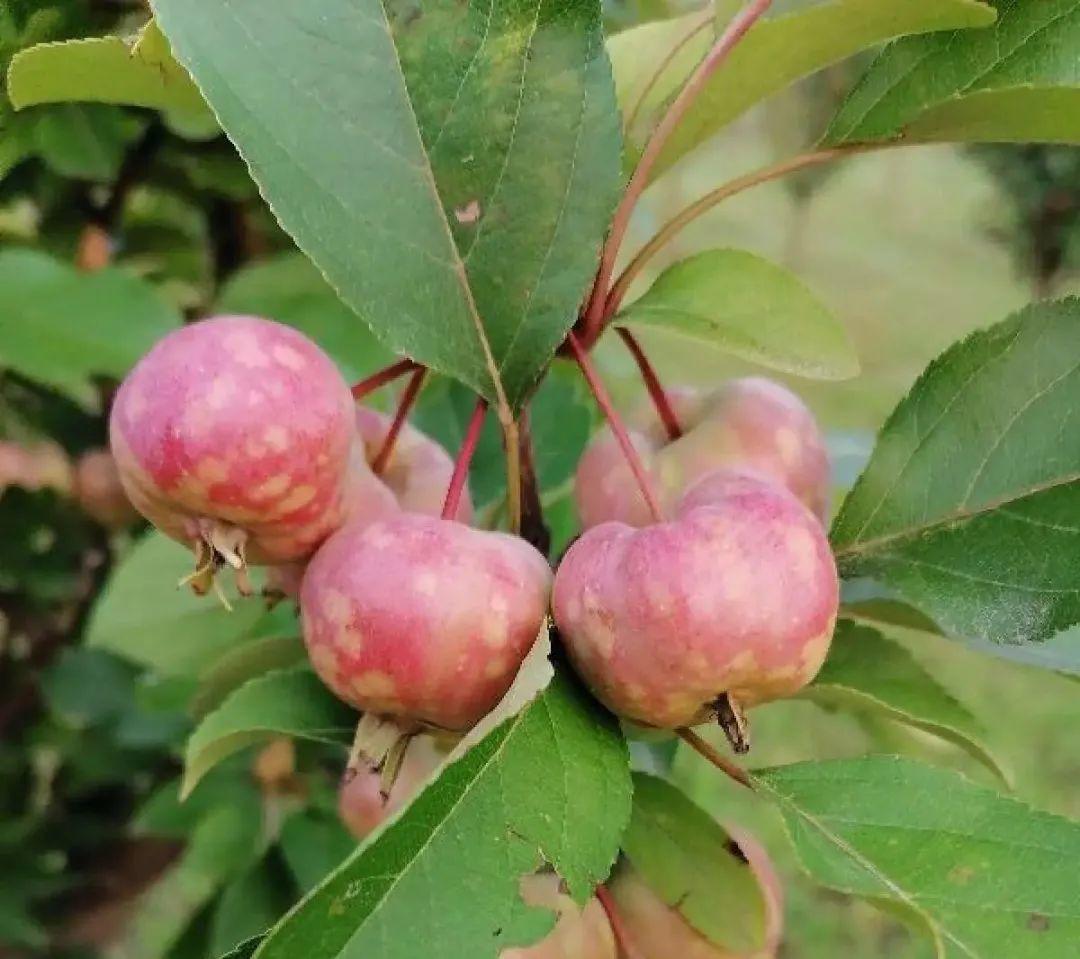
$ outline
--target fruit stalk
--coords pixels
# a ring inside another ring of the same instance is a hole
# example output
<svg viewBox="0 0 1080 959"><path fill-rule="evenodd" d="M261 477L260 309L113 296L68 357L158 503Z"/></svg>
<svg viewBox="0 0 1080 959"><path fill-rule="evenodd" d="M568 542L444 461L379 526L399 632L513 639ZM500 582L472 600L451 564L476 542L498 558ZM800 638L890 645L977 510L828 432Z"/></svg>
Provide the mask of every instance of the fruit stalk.
<svg viewBox="0 0 1080 959"><path fill-rule="evenodd" d="M625 327L617 327L616 331L627 347L636 362L644 383L659 417L670 440L675 441L683 435L682 428L654 369L646 354L634 335Z"/></svg>
<svg viewBox="0 0 1080 959"><path fill-rule="evenodd" d="M358 382L351 387L351 392L354 399L360 400L376 390L402 376L419 368L421 365L410 359L402 359Z"/></svg>
<svg viewBox="0 0 1080 959"><path fill-rule="evenodd" d="M417 399L427 372L426 368L420 367L414 371L400 399L395 415L381 447L372 462L372 470L376 475L380 475L384 472L393 452L396 442L404 424Z"/></svg>
<svg viewBox="0 0 1080 959"><path fill-rule="evenodd" d="M604 414L614 435L633 474L654 521L660 523L663 519L658 496L639 456L629 437L623 424L585 349L574 332L570 331L567 336L567 342L599 407Z"/></svg>
<svg viewBox="0 0 1080 959"><path fill-rule="evenodd" d="M463 489L468 475L469 467L477 446L488 407L487 401L481 398L477 402L467 428L466 434L457 457L441 515L443 519L451 519L456 516Z"/></svg>

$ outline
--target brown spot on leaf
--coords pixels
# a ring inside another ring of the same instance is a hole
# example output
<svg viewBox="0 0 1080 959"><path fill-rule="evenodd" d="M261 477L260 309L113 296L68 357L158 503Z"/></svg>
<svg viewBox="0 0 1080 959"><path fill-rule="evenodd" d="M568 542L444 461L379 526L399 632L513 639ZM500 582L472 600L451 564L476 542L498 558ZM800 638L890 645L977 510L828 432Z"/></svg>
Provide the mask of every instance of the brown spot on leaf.
<svg viewBox="0 0 1080 959"><path fill-rule="evenodd" d="M1045 932L1049 930L1050 926L1050 919L1046 915L1034 912L1029 915L1027 923L1028 929L1034 932Z"/></svg>
<svg viewBox="0 0 1080 959"><path fill-rule="evenodd" d="M456 218L460 224L467 225L475 223L479 218L481 214L481 209L478 200L474 199L460 208L456 208L454 212Z"/></svg>

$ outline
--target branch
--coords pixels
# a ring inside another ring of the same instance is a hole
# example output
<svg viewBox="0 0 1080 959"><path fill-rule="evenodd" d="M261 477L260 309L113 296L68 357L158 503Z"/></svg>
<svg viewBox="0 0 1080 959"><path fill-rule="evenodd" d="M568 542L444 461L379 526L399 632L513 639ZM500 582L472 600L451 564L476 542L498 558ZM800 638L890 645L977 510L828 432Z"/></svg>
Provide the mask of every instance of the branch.
<svg viewBox="0 0 1080 959"><path fill-rule="evenodd" d="M845 146L802 154L752 172L728 182L708 193L684 209L662 227L639 251L624 270L612 287L604 306L602 320L617 312L630 285L650 259L678 233L696 219L726 199L751 188L807 168L824 164L843 157L883 147L888 144L873 145Z"/></svg>
<svg viewBox="0 0 1080 959"><path fill-rule="evenodd" d="M651 173L672 134L715 72L742 38L771 5L771 0L750 0L747 6L733 18L677 96L649 139L614 215L611 228L603 249L597 277L586 312L585 329L587 341L592 342L598 334L603 317L608 287L619 251L635 207L648 184Z"/></svg>

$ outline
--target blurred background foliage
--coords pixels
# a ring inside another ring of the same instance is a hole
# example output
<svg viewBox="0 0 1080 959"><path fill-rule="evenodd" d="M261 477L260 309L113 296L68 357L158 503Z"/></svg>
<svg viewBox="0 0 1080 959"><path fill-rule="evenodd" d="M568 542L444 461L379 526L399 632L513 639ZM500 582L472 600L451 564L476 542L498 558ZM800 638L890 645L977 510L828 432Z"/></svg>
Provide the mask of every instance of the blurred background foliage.
<svg viewBox="0 0 1080 959"><path fill-rule="evenodd" d="M268 925L351 848L333 810L341 757L331 749L280 741L222 764L184 805L177 800L178 749L213 689L213 669L236 668L212 649L201 673L155 666L83 644L89 630L118 629L122 615L99 599L116 566L140 576L129 560L145 529L104 515L82 496L75 468L83 455L105 444L105 415L118 377L155 337L184 319L216 310L257 312L291 323L316 338L355 380L384 364L389 357L276 226L231 146L213 131L176 128L149 111L98 105L43 106L16 113L0 94L0 690L0 957L215 956ZM1080 152L1069 147L992 147L886 151L757 189L722 205L681 234L652 270L719 241L788 264L835 309L857 343L863 373L846 383L790 383L808 397L831 434L839 487L851 482L879 424L931 357L968 331L999 319L1030 299L1075 291L1080 280ZM1045 808L1080 817L1080 752L1074 743L1080 708L1075 681L912 634L913 647L988 725L992 749L1012 771L1019 795ZM703 805L758 829L789 878L787 957L923 957L930 946L869 907L802 884L778 823L693 757L679 752L673 774ZM809 79L748 116L649 190L635 223L630 246L715 183L812 144L863 64L848 62ZM857 754L872 746L950 762L980 780L989 774L951 748L880 721L870 723L795 700L756 713L754 765ZM575 532L567 481L595 418L573 371L558 366L532 411L545 499L559 545ZM0 69L23 47L46 40L134 31L147 16L140 2L13 0L0 7ZM643 335L665 380L705 384L752 369L655 333ZM416 419L451 447L459 441L471 398L458 386L437 380L428 387ZM227 643L277 641L275 656L295 655L295 621L287 611L242 613L222 635ZM502 452L493 427L482 442L472 477L475 500L497 516ZM631 361L617 342L603 342L597 355L622 404L641 400ZM610 3L611 30L678 12L663 0ZM179 603L171 622L181 654L192 607ZM140 643L138 611L129 611L130 646ZM164 565L183 566L178 548Z"/></svg>

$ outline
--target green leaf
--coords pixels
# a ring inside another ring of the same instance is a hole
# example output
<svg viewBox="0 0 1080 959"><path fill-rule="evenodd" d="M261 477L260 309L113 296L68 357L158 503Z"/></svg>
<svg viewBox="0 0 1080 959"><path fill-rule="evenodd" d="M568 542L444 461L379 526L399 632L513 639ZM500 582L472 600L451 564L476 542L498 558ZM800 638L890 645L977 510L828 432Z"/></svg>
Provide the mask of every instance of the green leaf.
<svg viewBox="0 0 1080 959"><path fill-rule="evenodd" d="M87 643L90 647L104 649L165 675L196 675L242 640L256 633L266 614L260 599L243 599L226 587L234 608L231 613L210 597L196 597L188 588L177 588L177 581L192 569L192 553L155 531L141 539L117 566L93 609L87 629Z"/></svg>
<svg viewBox="0 0 1080 959"><path fill-rule="evenodd" d="M215 907L210 932L210 954L216 956L231 950L239 949L273 925L292 904L294 897L289 887L288 877L281 874L282 868L271 856L266 858L229 882L222 891Z"/></svg>
<svg viewBox="0 0 1080 959"><path fill-rule="evenodd" d="M83 648L68 648L63 651L58 661L45 672L41 679L41 690L51 711L63 718L64 722L77 728L83 728L112 719L129 707L133 696L133 670L129 665L103 651Z"/></svg>
<svg viewBox="0 0 1080 959"><path fill-rule="evenodd" d="M993 0L999 15L994 27L980 31L947 33L899 41L886 49L872 65L840 109L825 137L829 144L886 141L901 138L909 142L954 140L1080 142L1080 4L1075 0Z"/></svg>
<svg viewBox="0 0 1080 959"><path fill-rule="evenodd" d="M1035 305L953 346L933 362L886 422L868 466L843 504L830 535L843 576L866 576L882 581L949 631L972 639L1015 644L1041 641L1080 620L1080 530L1074 520L1080 505L1080 319L1080 299Z"/></svg>
<svg viewBox="0 0 1080 959"><path fill-rule="evenodd" d="M134 919L128 924L120 941L110 946L109 959L161 959L179 939L190 922L215 895L229 878L248 867L256 853L260 823L257 810L235 806L222 806L209 813L193 831L181 859L140 899Z"/></svg>
<svg viewBox="0 0 1080 959"><path fill-rule="evenodd" d="M844 379L855 375L859 370L858 358L843 326L803 283L790 272L748 252L731 248L706 251L678 262L663 271L646 293L619 313L617 323L667 331L775 369L817 379Z"/></svg>
<svg viewBox="0 0 1080 959"><path fill-rule="evenodd" d="M29 378L54 387L88 406L95 396L90 377L98 374L119 378L160 338L180 324L180 317L148 284L116 268L85 274L38 251L11 248L0 252L0 364Z"/></svg>
<svg viewBox="0 0 1080 959"><path fill-rule="evenodd" d="M316 6L267 4L260 0L153 0L158 20L244 158L278 218L349 304L390 347L460 380L495 402L501 390L518 407L571 324L596 266L597 252L616 198L619 166L617 115L596 0L576 0L544 8L540 2L464 5L443 0L382 4L375 0L326 0Z"/></svg>
<svg viewBox="0 0 1080 959"><path fill-rule="evenodd" d="M114 107L92 104L67 104L49 108L38 115L33 128L33 147L38 156L55 172L64 178L109 182L117 176L127 148L139 134L142 125L139 120Z"/></svg>
<svg viewBox="0 0 1080 959"><path fill-rule="evenodd" d="M307 666L275 671L249 681L229 695L217 709L205 717L189 738L186 749L182 796L188 796L202 777L220 761L245 747L275 736L282 735L347 746L352 738L357 718L356 713L333 696Z"/></svg>
<svg viewBox="0 0 1080 959"><path fill-rule="evenodd" d="M826 663L812 685L803 691L802 697L824 705L840 707L888 718L947 740L965 750L1008 785L1009 777L989 751L985 743L986 733L980 722L913 658L909 652L874 629L842 620L838 623Z"/></svg>
<svg viewBox="0 0 1080 959"><path fill-rule="evenodd" d="M635 772L633 806L630 824L623 838L623 850L636 870L665 902L677 909L698 932L732 953L749 954L765 945L765 904L761 888L747 862L732 852L728 832L677 788L660 778Z"/></svg>
<svg viewBox="0 0 1080 959"><path fill-rule="evenodd" d="M248 939L241 943L234 949L219 957L219 959L252 959L258 947L262 942L264 937L260 935Z"/></svg>
<svg viewBox="0 0 1080 959"><path fill-rule="evenodd" d="M254 314L270 318L294 327L313 339L332 357L350 381L355 381L391 362L394 356L377 341L367 326L361 323L307 258L296 252L287 252L245 267L233 274L222 290L217 305L218 312Z"/></svg>
<svg viewBox="0 0 1080 959"><path fill-rule="evenodd" d="M216 128L213 117L189 75L171 56L167 43L154 22L150 21L133 39L110 36L38 44L21 51L13 58L8 70L7 87L12 104L18 109L39 104L88 101L153 108L167 113L185 126L199 126L209 133Z"/></svg>
<svg viewBox="0 0 1080 959"><path fill-rule="evenodd" d="M868 757L859 759L796 764L755 774L757 785L779 805L803 865L812 878L833 889L885 904L921 921L932 933L939 956L960 959L1071 959L1080 936L1080 919L1075 908L1076 863L1080 855L1080 825L1030 808L950 772L891 757Z"/></svg>
<svg viewBox="0 0 1080 959"><path fill-rule="evenodd" d="M501 721L478 741L457 749L442 772L397 819L392 819L276 927L257 953L260 959L287 959L301 954L311 959L379 954L380 959L495 959L506 946L536 941L552 927L552 913L526 906L520 898L518 880L548 860L564 878L573 897L581 904L609 871L630 813L630 782L626 747L614 723L566 674L559 673L548 688L512 717Z"/></svg>
<svg viewBox="0 0 1080 959"><path fill-rule="evenodd" d="M982 27L995 21L992 8L976 0L835 0L759 22L711 77L667 143L651 176L655 179L751 107L807 75L895 37L961 28ZM702 31L681 53L678 61L665 75L668 81L652 94L646 106L663 107L673 91L671 80L682 81L712 43L712 31Z"/></svg>
<svg viewBox="0 0 1080 959"><path fill-rule="evenodd" d="M221 656L211 663L199 678L199 685L189 709L194 716L201 717L218 707L231 692L249 680L271 671L298 665L306 660L306 651L299 634L259 636L224 652Z"/></svg>
<svg viewBox="0 0 1080 959"><path fill-rule="evenodd" d="M306 811L288 819L282 829L280 840L280 850L296 883L304 894L308 892L338 866L356 849L357 841L347 832L338 818Z"/></svg>

